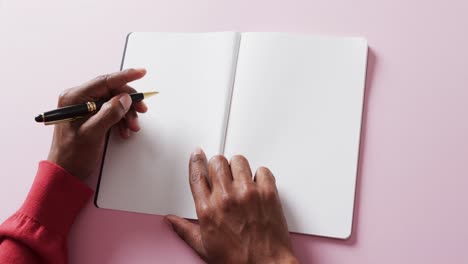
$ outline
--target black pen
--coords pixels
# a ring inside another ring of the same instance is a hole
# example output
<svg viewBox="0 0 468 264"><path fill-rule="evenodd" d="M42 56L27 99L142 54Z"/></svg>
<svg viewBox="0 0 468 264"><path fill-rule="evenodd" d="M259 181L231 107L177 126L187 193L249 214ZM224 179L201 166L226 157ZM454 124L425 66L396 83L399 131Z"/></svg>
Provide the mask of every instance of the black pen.
<svg viewBox="0 0 468 264"><path fill-rule="evenodd" d="M97 112L107 100L98 100L100 101L91 102L63 107L53 110L45 112L35 117L35 122L42 122L46 125L59 124L57 123L69 122L83 117L90 113ZM138 102L148 98L159 93L157 92L148 92L144 93L137 93L129 94L133 102Z"/></svg>

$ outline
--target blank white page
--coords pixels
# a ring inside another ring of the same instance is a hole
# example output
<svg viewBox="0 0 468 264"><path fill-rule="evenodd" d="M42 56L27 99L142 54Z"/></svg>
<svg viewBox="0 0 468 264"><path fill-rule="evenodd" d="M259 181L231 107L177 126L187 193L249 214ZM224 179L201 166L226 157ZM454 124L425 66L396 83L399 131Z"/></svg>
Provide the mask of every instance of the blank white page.
<svg viewBox="0 0 468 264"><path fill-rule="evenodd" d="M232 89L234 68L238 49L239 37L238 33L211 33L195 34L173 33L133 33L129 35L122 68L141 67L147 68L147 76L130 84L140 92L158 90L159 94L144 101L149 109L147 113L139 115L141 130L133 135L127 140L120 139L116 130L111 131L104 162L96 202L97 207L163 215L170 213L190 218L197 218L188 182L188 164L190 153L198 146L202 147L209 156L221 153L224 142L228 108Z"/></svg>
<svg viewBox="0 0 468 264"><path fill-rule="evenodd" d="M254 171L260 166L268 166L275 175L290 231L339 238L347 238L351 233L359 144L367 55L367 41L359 38L344 38L268 33L242 33L225 148L225 155L243 154L248 158Z"/></svg>

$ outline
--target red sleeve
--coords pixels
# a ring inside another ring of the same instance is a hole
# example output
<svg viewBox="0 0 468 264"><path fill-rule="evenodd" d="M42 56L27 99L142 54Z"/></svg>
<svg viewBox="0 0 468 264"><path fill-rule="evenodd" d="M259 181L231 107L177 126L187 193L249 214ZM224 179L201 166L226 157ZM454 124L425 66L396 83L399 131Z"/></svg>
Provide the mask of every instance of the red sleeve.
<svg viewBox="0 0 468 264"><path fill-rule="evenodd" d="M26 200L20 209L3 223L0 227L0 263L67 263L67 235L76 217L92 194L92 190L88 186L56 164L43 160L39 165L37 174Z"/></svg>

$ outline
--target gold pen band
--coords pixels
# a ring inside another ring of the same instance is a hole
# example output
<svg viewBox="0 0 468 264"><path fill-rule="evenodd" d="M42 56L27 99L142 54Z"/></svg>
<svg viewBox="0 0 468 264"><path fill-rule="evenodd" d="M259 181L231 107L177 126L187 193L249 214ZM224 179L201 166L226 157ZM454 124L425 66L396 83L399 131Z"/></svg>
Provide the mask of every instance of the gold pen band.
<svg viewBox="0 0 468 264"><path fill-rule="evenodd" d="M95 102L87 102L86 105L89 113L90 112L95 112L97 109Z"/></svg>

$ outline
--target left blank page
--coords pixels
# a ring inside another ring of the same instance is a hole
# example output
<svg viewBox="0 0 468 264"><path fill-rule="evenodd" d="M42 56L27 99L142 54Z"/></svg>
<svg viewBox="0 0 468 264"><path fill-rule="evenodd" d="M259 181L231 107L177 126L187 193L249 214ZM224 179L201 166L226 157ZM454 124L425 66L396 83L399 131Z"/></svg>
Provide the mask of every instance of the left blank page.
<svg viewBox="0 0 468 264"><path fill-rule="evenodd" d="M188 180L188 164L190 153L198 146L202 147L208 156L221 153L224 142L226 125L239 41L239 33L204 33L200 34L168 33L131 33L128 38L122 68L143 67L147 69L147 75L141 80L136 81L130 84L140 92L156 90L159 94L145 101L149 108L148 112L139 116L141 130L126 140L120 139L116 130L111 131L103 164L96 202L97 207L154 214L175 214L189 218L196 218Z"/></svg>

